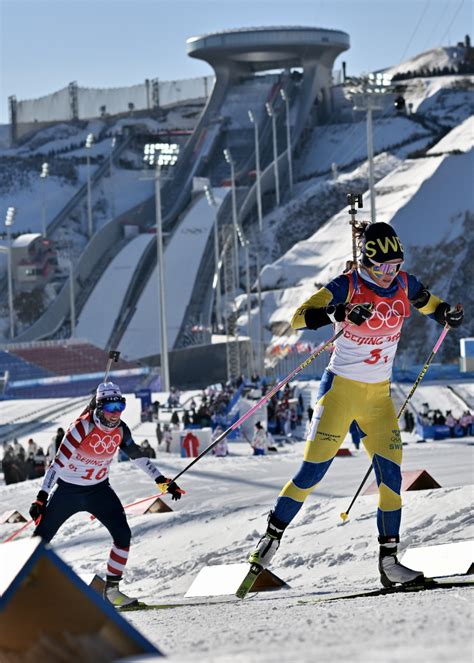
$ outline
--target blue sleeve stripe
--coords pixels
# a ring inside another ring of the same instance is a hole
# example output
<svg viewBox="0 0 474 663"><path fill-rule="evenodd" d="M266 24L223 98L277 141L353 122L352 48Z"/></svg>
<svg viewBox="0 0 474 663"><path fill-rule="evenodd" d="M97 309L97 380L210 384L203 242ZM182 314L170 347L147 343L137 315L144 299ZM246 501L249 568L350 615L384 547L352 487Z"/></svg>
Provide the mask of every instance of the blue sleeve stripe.
<svg viewBox="0 0 474 663"><path fill-rule="evenodd" d="M326 289L330 291L333 297L330 304L346 303L349 290L349 280L346 275L342 275L334 279L325 286Z"/></svg>

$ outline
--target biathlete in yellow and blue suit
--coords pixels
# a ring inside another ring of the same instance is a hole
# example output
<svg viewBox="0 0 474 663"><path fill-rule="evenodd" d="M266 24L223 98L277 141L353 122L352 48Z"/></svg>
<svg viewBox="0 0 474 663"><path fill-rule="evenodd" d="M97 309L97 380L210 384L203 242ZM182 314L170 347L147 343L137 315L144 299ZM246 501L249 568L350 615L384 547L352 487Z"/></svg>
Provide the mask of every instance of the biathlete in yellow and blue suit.
<svg viewBox="0 0 474 663"><path fill-rule="evenodd" d="M296 475L284 486L269 517L267 530L249 557L249 562L266 568L279 546L283 532L302 507L306 498L322 479L329 468L353 421L357 423L363 444L372 461L379 490L377 521L380 548L379 567L382 583L387 586L417 582L423 579L423 575L400 564L396 556L401 517L401 475L402 445L397 417L390 394L390 377L403 322L410 314L410 305L442 325L459 326L463 318L463 310L451 309L450 305L428 291L416 277L400 270L404 259L403 247L394 229L387 223L368 224L361 237L361 260L357 269L340 275L318 291L297 309L290 324L295 329L315 329L333 323L337 332L343 326L344 332L335 342L330 362L321 380L317 403L314 409L302 464Z"/></svg>

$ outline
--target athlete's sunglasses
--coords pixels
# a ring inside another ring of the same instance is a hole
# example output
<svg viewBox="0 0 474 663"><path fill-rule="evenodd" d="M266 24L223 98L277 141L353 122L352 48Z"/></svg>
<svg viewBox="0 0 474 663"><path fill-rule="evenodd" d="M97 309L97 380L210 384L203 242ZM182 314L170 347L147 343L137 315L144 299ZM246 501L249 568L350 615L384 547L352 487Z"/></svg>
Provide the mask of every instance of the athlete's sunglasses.
<svg viewBox="0 0 474 663"><path fill-rule="evenodd" d="M370 269L374 275L379 277L384 276L393 276L397 274L402 266L402 262L396 264L390 263L377 263L369 259L371 264Z"/></svg>
<svg viewBox="0 0 474 663"><path fill-rule="evenodd" d="M126 406L125 402L117 401L116 402L112 402L104 403L102 406L102 410L109 413L122 412L123 412Z"/></svg>

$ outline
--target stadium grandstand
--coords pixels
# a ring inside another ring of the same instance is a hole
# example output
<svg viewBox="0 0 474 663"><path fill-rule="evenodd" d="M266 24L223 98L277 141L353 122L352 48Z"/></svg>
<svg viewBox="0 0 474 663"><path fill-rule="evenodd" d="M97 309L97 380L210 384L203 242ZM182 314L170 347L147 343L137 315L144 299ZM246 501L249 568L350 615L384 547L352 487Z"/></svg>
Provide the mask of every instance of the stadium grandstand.
<svg viewBox="0 0 474 663"><path fill-rule="evenodd" d="M48 341L12 345L0 348L0 384L3 385L1 398L45 398L71 396L79 396L92 391L103 377L108 357L107 352L81 340L70 340L66 341ZM119 379L124 390L131 392L147 384L151 371L135 363L120 359L113 366L110 376Z"/></svg>

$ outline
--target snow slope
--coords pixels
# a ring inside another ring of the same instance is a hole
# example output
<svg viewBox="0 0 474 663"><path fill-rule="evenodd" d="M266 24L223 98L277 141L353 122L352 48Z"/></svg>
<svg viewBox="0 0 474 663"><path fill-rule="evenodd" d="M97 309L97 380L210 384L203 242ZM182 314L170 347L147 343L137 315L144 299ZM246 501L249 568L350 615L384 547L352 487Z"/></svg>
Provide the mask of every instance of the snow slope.
<svg viewBox="0 0 474 663"><path fill-rule="evenodd" d="M448 300L464 295L465 306L469 306L464 293L453 290L458 280L457 266L469 255L469 222L465 214L474 213L474 201L472 189L466 188L467 176L474 168L474 150L465 153L406 160L376 184L376 201L377 221L392 223L401 237L406 253L405 269L416 274L438 294ZM270 292L264 292L278 306L272 312L271 323L279 322L288 325L296 306L304 301L317 289L317 284L325 284L341 272L351 252L351 239L347 210L343 209L306 240L298 242L278 260L265 266L261 272L262 288ZM364 192L364 207L362 219L370 217L370 200L368 192ZM436 331L434 324L427 339L433 338ZM314 334L305 333L305 337L317 338ZM277 297L275 291L283 290L282 296ZM440 191L449 191L449 195L440 195ZM271 341L276 342L278 334Z"/></svg>
<svg viewBox="0 0 474 663"><path fill-rule="evenodd" d="M325 125L321 127L316 127L309 136L300 168L302 177L306 177L312 173L328 171L334 163L338 168L342 168L354 162L365 160L367 155L367 130L365 118L361 121L349 124ZM417 140L419 138L431 135L429 131L407 117L395 117L385 118L375 118L373 134L373 148L375 154L386 151L401 143Z"/></svg>
<svg viewBox="0 0 474 663"><path fill-rule="evenodd" d="M179 226L174 232L164 251L168 340L169 348L173 346L179 331L190 298L206 244L213 227L215 212L207 202L205 196L200 195L187 210ZM119 344L118 348L128 360L159 354L160 350L161 336L159 325L158 292L158 281L157 268L155 267L137 303L135 312ZM227 189L215 189L216 204L220 206ZM110 280L111 276L107 270L106 277Z"/></svg>
<svg viewBox="0 0 474 663"><path fill-rule="evenodd" d="M128 287L136 266L149 243L155 239L153 235L143 234L137 236L122 249L115 257L97 284L82 310L79 317L76 328L76 338L87 338L89 342L101 348L105 348L111 335Z"/></svg>
<svg viewBox="0 0 474 663"><path fill-rule="evenodd" d="M315 604L302 602L336 593L377 587L376 495L361 496L353 507L349 521L342 526L339 514L346 509L369 463L363 451L335 459L327 475L287 531L271 570L290 584L290 589L251 597L242 602L232 598L183 600L183 595L204 565L242 562L265 527L266 516L283 484L291 477L301 462L304 442L284 445L275 455L252 457L247 442L233 442L228 458L205 457L178 482L188 492L178 504L172 503L173 513L128 516L134 537L124 585L130 593L150 602L186 604L173 610L126 614L126 618L176 663L248 663L335 661L400 663L408 659L441 663L470 663L473 651L473 589L458 589ZM403 493L404 511L402 526L403 548L471 540L474 532L472 515L474 438L417 444L404 433L404 470L425 469L442 485L442 489ZM99 524L90 522L86 514L78 514L64 525L53 542L56 552L80 574L103 573L110 543L108 534ZM113 464L111 482L125 504L155 494L149 478L130 463ZM15 508L25 513L39 486L39 480L0 487L1 510ZM138 441L152 433L153 424L139 424L139 402L127 395L127 418ZM159 452L156 464L165 474L174 475L189 461ZM443 392L430 385L430 400L441 399ZM1 525L2 540L19 525ZM41 433L52 436L55 427Z"/></svg>
<svg viewBox="0 0 474 663"><path fill-rule="evenodd" d="M444 152L451 152L455 150L466 152L470 151L474 146L474 116L471 116L454 128L433 147L426 154L438 154Z"/></svg>

